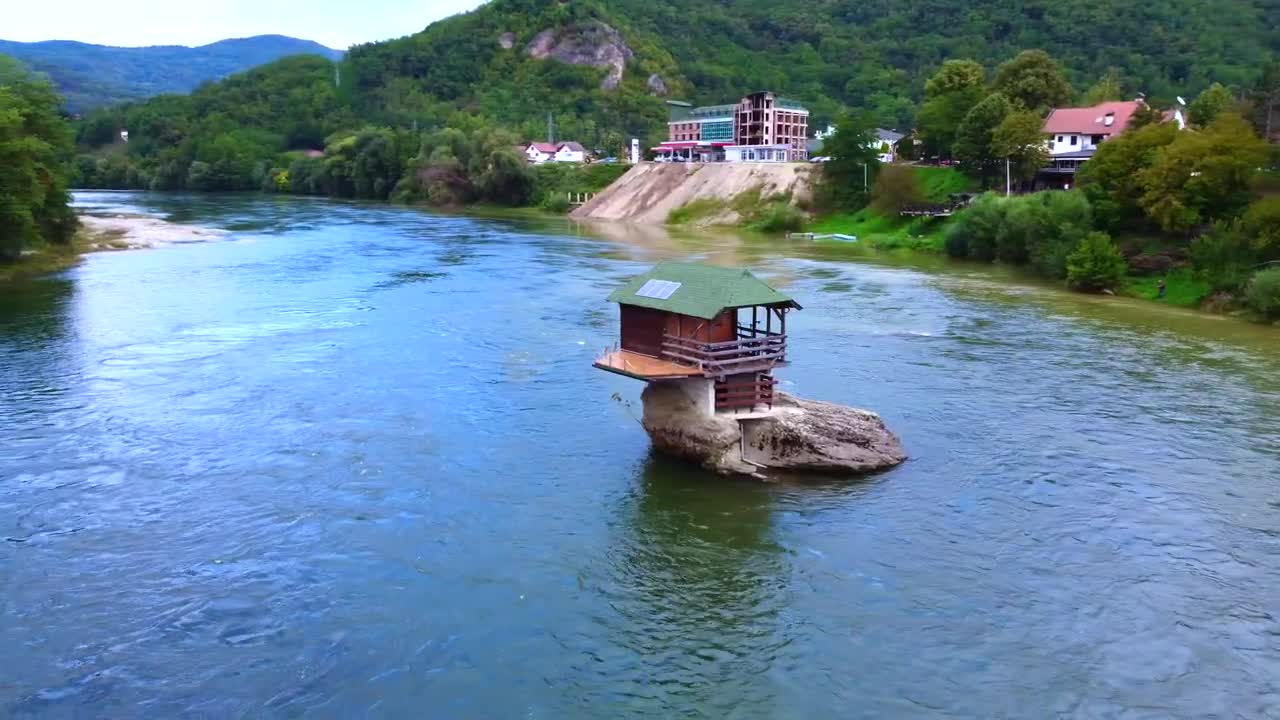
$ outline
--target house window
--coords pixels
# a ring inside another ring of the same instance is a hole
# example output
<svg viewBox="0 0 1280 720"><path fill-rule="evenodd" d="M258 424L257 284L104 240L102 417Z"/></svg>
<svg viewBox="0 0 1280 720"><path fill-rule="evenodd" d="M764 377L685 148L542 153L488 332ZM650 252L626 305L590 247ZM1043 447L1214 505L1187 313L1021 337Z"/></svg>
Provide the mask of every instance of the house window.
<svg viewBox="0 0 1280 720"><path fill-rule="evenodd" d="M1097 145L1103 142L1105 136L1098 134L1092 136L1091 141L1093 145Z"/></svg>
<svg viewBox="0 0 1280 720"><path fill-rule="evenodd" d="M1070 145L1075 147L1078 143L1078 136L1074 135L1070 137Z"/></svg>
<svg viewBox="0 0 1280 720"><path fill-rule="evenodd" d="M1064 141L1064 136L1062 135L1058 135L1057 138L1057 142L1059 143L1063 143Z"/></svg>

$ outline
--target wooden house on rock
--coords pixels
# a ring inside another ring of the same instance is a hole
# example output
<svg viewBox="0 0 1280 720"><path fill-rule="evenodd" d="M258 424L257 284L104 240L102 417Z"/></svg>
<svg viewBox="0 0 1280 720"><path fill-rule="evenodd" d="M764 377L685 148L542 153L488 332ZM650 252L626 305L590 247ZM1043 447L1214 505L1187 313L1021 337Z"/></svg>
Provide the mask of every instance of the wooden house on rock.
<svg viewBox="0 0 1280 720"><path fill-rule="evenodd" d="M763 414L772 410L775 368L786 364L786 318L788 312L801 306L747 271L698 263L664 262L615 290L607 300L620 304L620 342L616 348L607 352L593 364L601 369L648 382L668 381L680 384L698 408L706 413Z"/></svg>

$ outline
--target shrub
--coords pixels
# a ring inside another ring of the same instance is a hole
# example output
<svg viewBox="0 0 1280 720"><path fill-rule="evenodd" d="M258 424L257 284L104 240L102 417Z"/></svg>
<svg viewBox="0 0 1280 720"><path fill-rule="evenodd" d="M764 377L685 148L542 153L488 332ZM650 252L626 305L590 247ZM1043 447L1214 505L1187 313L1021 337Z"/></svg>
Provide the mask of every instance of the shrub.
<svg viewBox="0 0 1280 720"><path fill-rule="evenodd" d="M571 207L571 203L567 195L562 193L555 193L547 197L543 204L543 208L551 212L560 213L567 213Z"/></svg>
<svg viewBox="0 0 1280 720"><path fill-rule="evenodd" d="M724 213L728 204L717 198L700 198L692 201L670 211L667 218L667 223L675 225L692 223Z"/></svg>
<svg viewBox="0 0 1280 720"><path fill-rule="evenodd" d="M964 258L968 257L969 240L972 235L972 229L967 223L957 220L947 227L944 233L944 250L948 256L955 258Z"/></svg>
<svg viewBox="0 0 1280 720"><path fill-rule="evenodd" d="M1029 245L1049 231L1046 207L1033 196L1028 196L1005 201L1005 211L996 232L995 251L997 259L1006 263L1018 265L1026 264L1029 260Z"/></svg>
<svg viewBox="0 0 1280 720"><path fill-rule="evenodd" d="M1066 258L1093 227L1093 216L1091 204L1086 196L1078 190L1044 192L1029 196L1042 204L1044 208L1042 224L1033 235L1027 238L1027 247L1029 263L1039 274L1059 280L1064 279L1067 273Z"/></svg>
<svg viewBox="0 0 1280 720"><path fill-rule="evenodd" d="M1191 245L1190 254L1193 267L1211 286L1214 291L1239 292L1248 280L1252 269L1258 262L1253 246L1239 223L1220 223L1214 225L1212 229L1195 240Z"/></svg>
<svg viewBox="0 0 1280 720"><path fill-rule="evenodd" d="M1246 301L1251 308L1266 318L1280 318L1280 268L1271 268L1257 273L1249 283L1246 292Z"/></svg>
<svg viewBox="0 0 1280 720"><path fill-rule="evenodd" d="M896 217L909 205L923 203L924 196L913 167L902 165L889 165L882 168L876 177L875 184L871 192L871 208L884 217Z"/></svg>
<svg viewBox="0 0 1280 720"><path fill-rule="evenodd" d="M804 224L804 217L802 213L787 202L774 202L765 208L758 220L751 223L752 228L759 231L769 233L776 233L800 230Z"/></svg>
<svg viewBox="0 0 1280 720"><path fill-rule="evenodd" d="M1067 281L1075 289L1086 291L1099 291L1115 287L1125 275L1126 263L1123 256L1110 237L1104 232L1090 232L1067 258Z"/></svg>
<svg viewBox="0 0 1280 720"><path fill-rule="evenodd" d="M994 260L995 239L1003 220L1003 201L994 195L986 194L976 199L971 205L954 216L944 235L944 248L949 256L960 258L968 258L986 261Z"/></svg>

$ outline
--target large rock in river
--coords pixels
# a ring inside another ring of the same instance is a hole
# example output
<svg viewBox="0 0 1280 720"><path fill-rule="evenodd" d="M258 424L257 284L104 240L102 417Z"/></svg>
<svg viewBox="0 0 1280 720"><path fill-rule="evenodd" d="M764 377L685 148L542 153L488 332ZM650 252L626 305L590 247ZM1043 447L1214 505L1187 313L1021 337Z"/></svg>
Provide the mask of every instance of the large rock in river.
<svg viewBox="0 0 1280 720"><path fill-rule="evenodd" d="M773 413L744 421L726 414L708 415L675 383L659 382L650 383L641 395L644 406L643 424L656 448L665 453L693 461L721 474L767 475L769 470L842 474L865 473L895 466L908 459L899 441L875 413L839 405L802 399L785 393L776 393Z"/></svg>

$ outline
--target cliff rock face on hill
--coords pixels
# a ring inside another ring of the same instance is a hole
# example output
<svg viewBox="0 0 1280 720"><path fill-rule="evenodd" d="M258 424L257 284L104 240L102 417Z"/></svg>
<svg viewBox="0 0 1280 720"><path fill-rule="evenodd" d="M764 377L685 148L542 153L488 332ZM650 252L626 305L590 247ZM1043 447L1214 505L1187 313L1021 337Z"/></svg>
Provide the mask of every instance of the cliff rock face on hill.
<svg viewBox="0 0 1280 720"><path fill-rule="evenodd" d="M777 471L834 474L861 474L893 467L908 459L900 442L876 413L835 404L808 400L777 392L773 413L763 418L740 421L731 415L708 416L698 411L688 396L675 384L657 382L649 384L641 395L644 407L643 424L657 450L697 463L720 474L740 474L767 477Z"/></svg>
<svg viewBox="0 0 1280 720"><path fill-rule="evenodd" d="M542 59L551 58L571 65L588 65L608 71L601 83L601 89L608 90L616 89L622 80L627 62L635 55L616 29L600 21L590 21L558 29L548 29L538 33L526 48L526 53L535 58Z"/></svg>

